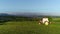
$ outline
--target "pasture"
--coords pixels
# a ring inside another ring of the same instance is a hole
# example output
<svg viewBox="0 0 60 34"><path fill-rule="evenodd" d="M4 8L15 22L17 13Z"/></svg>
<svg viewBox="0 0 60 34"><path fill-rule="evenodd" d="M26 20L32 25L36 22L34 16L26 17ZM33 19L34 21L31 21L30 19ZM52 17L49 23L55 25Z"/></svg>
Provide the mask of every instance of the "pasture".
<svg viewBox="0 0 60 34"><path fill-rule="evenodd" d="M7 22L3 25L0 25L0 34L60 34L60 19L56 18L54 18L52 23L47 26L43 25L40 24L39 26L38 21L20 21L22 22L18 21L19 22L13 21Z"/></svg>

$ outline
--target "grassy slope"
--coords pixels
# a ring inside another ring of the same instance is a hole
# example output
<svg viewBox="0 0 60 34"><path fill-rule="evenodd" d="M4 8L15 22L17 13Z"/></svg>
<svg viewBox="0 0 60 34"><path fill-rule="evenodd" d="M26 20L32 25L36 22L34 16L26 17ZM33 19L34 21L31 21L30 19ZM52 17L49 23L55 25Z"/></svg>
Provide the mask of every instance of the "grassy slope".
<svg viewBox="0 0 60 34"><path fill-rule="evenodd" d="M47 26L43 25L39 25L38 22L34 21L26 21L22 22L7 22L6 25L0 25L0 34L60 34L60 23L59 22L53 23Z"/></svg>

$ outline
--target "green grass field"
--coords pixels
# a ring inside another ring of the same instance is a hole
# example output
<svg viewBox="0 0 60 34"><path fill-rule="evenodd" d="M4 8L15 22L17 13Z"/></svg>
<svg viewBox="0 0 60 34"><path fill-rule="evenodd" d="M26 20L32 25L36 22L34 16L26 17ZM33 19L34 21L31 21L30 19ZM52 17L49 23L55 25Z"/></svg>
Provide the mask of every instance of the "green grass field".
<svg viewBox="0 0 60 34"><path fill-rule="evenodd" d="M11 21L13 22L7 22L3 25L0 25L0 34L60 34L60 22L59 21L57 22L52 22L52 24L50 24L47 26L43 25L39 25L37 21L29 21L17 22ZM53 20L56 21L60 19L58 19Z"/></svg>

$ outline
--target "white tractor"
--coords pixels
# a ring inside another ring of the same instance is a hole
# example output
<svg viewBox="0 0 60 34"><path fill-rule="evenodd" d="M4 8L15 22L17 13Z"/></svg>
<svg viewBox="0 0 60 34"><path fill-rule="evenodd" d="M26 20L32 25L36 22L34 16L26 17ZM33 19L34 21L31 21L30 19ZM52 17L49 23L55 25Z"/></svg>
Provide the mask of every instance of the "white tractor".
<svg viewBox="0 0 60 34"><path fill-rule="evenodd" d="M41 19L39 23L39 24L43 24L48 25L49 23L49 22L48 18L45 17Z"/></svg>

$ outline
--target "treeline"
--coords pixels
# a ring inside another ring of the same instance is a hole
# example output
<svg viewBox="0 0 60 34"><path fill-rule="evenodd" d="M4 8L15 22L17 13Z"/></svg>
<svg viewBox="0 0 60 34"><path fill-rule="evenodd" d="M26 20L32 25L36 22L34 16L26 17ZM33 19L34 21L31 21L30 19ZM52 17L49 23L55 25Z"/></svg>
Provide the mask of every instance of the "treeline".
<svg viewBox="0 0 60 34"><path fill-rule="evenodd" d="M37 21L39 19L36 17L31 17L19 16L0 16L0 22L3 21Z"/></svg>
<svg viewBox="0 0 60 34"><path fill-rule="evenodd" d="M20 16L0 16L0 22L3 21L36 21L40 20L40 17L32 17ZM52 17L48 16L50 17L48 17L51 22L52 18L51 20Z"/></svg>
<svg viewBox="0 0 60 34"><path fill-rule="evenodd" d="M30 17L20 16L16 16L14 20L15 21L38 21L38 18L36 17Z"/></svg>

